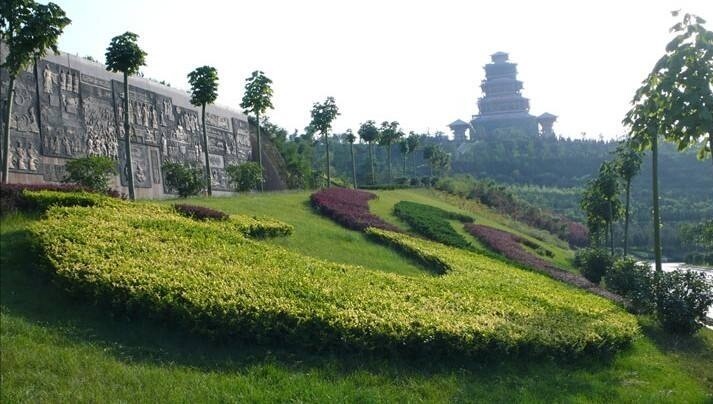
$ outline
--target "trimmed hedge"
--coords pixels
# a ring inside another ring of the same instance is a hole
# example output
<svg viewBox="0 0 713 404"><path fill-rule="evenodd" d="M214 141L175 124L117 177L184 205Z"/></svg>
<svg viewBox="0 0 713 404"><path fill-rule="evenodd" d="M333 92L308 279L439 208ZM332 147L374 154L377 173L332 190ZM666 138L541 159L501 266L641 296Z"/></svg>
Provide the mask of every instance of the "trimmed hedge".
<svg viewBox="0 0 713 404"><path fill-rule="evenodd" d="M110 304L116 309L163 319L210 336L239 336L262 342L298 345L312 349L347 348L417 354L447 353L461 355L503 354L547 355L556 354L568 355L613 350L625 345L638 334L637 320L611 302L532 273L480 255L396 233L372 228L366 232L432 263L440 262L446 274L439 277L409 277L314 259L273 245L244 237L232 221L196 221L178 215L170 207L120 202L96 207L52 207L45 218L31 226L32 236L51 265L47 267L71 291L90 299Z"/></svg>
<svg viewBox="0 0 713 404"><path fill-rule="evenodd" d="M555 279L586 290L621 304L627 303L622 297L603 288L583 277L566 271L534 255L522 248L521 244L529 244L521 237L505 231L486 226L471 223L464 226L466 230L489 248L510 260L527 268L534 269Z"/></svg>
<svg viewBox="0 0 713 404"><path fill-rule="evenodd" d="M408 223L418 233L432 240L451 246L463 248L467 248L472 245L455 231L448 220L457 220L466 223L473 222L473 218L469 216L447 211L439 208L414 202L406 201L400 201L394 207L394 214L401 219Z"/></svg>
<svg viewBox="0 0 713 404"><path fill-rule="evenodd" d="M178 213L184 216L200 220L227 220L229 216L224 212L206 207L196 205L184 204L174 204L173 206Z"/></svg>
<svg viewBox="0 0 713 404"><path fill-rule="evenodd" d="M399 231L399 229L369 212L368 200L376 198L376 194L358 190L342 188L328 188L319 191L312 194L310 198L313 207L321 213L329 217L345 227L354 230L363 230L369 227L375 227L393 231Z"/></svg>

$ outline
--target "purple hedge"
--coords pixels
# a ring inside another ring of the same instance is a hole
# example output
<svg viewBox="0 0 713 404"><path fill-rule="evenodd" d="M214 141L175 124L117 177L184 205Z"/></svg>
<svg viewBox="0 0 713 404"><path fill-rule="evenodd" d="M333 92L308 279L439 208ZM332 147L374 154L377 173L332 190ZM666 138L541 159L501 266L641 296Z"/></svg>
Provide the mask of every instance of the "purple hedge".
<svg viewBox="0 0 713 404"><path fill-rule="evenodd" d="M363 230L369 227L374 227L392 231L400 231L398 228L386 222L380 218L369 212L368 201L375 198L375 194L359 190L340 188L328 188L319 191L311 195L311 202L313 207L324 215L334 220L340 224L350 229L357 230Z"/></svg>
<svg viewBox="0 0 713 404"><path fill-rule="evenodd" d="M174 207L178 213L184 216L200 220L227 220L229 216L225 213L221 211L201 206L186 204L175 204Z"/></svg>
<svg viewBox="0 0 713 404"><path fill-rule="evenodd" d="M568 272L540 258L526 250L521 246L529 244L528 241L521 237L502 230L483 225L469 223L464 226L466 230L489 248L514 262L543 273L553 278L583 289L620 303L624 302L621 297L602 288L579 275Z"/></svg>

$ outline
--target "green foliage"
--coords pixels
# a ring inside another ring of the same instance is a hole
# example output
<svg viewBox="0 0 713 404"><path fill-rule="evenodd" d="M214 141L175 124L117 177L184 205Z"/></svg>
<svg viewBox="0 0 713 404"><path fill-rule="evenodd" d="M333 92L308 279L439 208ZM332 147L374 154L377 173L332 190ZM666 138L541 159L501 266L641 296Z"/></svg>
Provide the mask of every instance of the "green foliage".
<svg viewBox="0 0 713 404"><path fill-rule="evenodd" d="M612 225L621 215L621 202L619 198L619 184L615 169L615 165L610 162L603 162L600 168L598 177L589 181L583 195L580 206L587 216L587 223L590 233L594 237L601 236L602 231L610 230Z"/></svg>
<svg viewBox="0 0 713 404"><path fill-rule="evenodd" d="M131 75L138 73L141 66L145 66L145 59L146 53L137 44L138 35L128 31L123 34L113 37L105 54L107 70L124 73Z"/></svg>
<svg viewBox="0 0 713 404"><path fill-rule="evenodd" d="M667 331L679 334L693 334L702 327L702 322L705 318L708 309L713 303L713 282L707 279L705 274L683 270L662 273L656 286L656 316Z"/></svg>
<svg viewBox="0 0 713 404"><path fill-rule="evenodd" d="M52 272L70 291L128 310L167 319L189 329L213 336L237 335L264 342L288 343L316 349L347 346L361 349L407 353L456 353L461 355L519 353L528 355L551 354L571 355L614 350L626 345L639 333L636 320L611 302L495 260L404 235L375 230L369 232L429 260L440 260L450 269L442 277L407 277L312 259L267 243L247 239L229 222L198 222L179 216L166 206L122 203L111 208L51 208L46 219L32 226L31 234L51 264Z"/></svg>
<svg viewBox="0 0 713 404"><path fill-rule="evenodd" d="M194 165L187 163L169 162L165 162L162 167L164 175L164 183L169 192L176 191L180 197L185 198L189 196L199 194L205 187L206 183L205 174L203 169Z"/></svg>
<svg viewBox="0 0 713 404"><path fill-rule="evenodd" d="M187 75L191 89L191 96L190 103L196 106L202 106L213 103L217 99L218 81L218 76L217 71L214 67L208 66L202 66L195 69Z"/></svg>
<svg viewBox="0 0 713 404"><path fill-rule="evenodd" d="M394 214L398 217L406 222L418 233L432 240L454 247L467 248L471 247L470 243L454 230L448 220L457 220L464 223L469 223L473 222L473 218L469 216L447 211L439 208L414 202L406 201L401 201L394 206Z"/></svg>
<svg viewBox="0 0 713 404"><path fill-rule="evenodd" d="M692 252L686 261L689 263L713 265L713 219L711 219L695 224L684 224L679 227L679 235L684 245ZM695 262L688 262L690 261L697 261Z"/></svg>
<svg viewBox="0 0 713 404"><path fill-rule="evenodd" d="M602 278L611 268L613 264L613 260L612 256L608 254L606 250L599 248L585 248L577 251L575 258L575 265L587 279L595 283L599 283Z"/></svg>
<svg viewBox="0 0 713 404"><path fill-rule="evenodd" d="M615 260L611 268L606 273L604 277L607 289L619 294L630 300L632 309L638 313L648 313L652 312L655 306L653 273L648 265L644 263L639 263L636 259L629 257L622 257Z"/></svg>
<svg viewBox="0 0 713 404"><path fill-rule="evenodd" d="M117 174L116 161L106 156L92 156L69 160L65 166L67 174L63 181L67 183L74 183L86 188L95 192L107 192L109 189L109 181L110 177Z"/></svg>
<svg viewBox="0 0 713 404"><path fill-rule="evenodd" d="M98 206L102 204L107 205L111 205L111 201L108 197L94 193L82 192L66 192L42 190L43 191L30 191L24 190L23 195L29 208L42 212L46 212L49 208L54 206L65 207L69 207L78 206L83 207Z"/></svg>
<svg viewBox="0 0 713 404"><path fill-rule="evenodd" d="M264 114L268 109L272 109L273 107L271 100L273 93L271 85L273 81L266 76L265 76L264 72L258 70L251 73L251 76L246 79L245 92L240 106L245 110L245 113L253 113L259 115Z"/></svg>
<svg viewBox="0 0 713 404"><path fill-rule="evenodd" d="M330 132L332 123L335 118L340 115L339 110L333 97L329 97L322 103L314 103L311 112L311 116L312 120L310 126L316 131L326 136Z"/></svg>
<svg viewBox="0 0 713 404"><path fill-rule="evenodd" d="M626 182L631 181L634 177L638 175L641 170L641 166L643 162L642 153L634 148L627 142L623 141L618 144L615 152L614 167L617 174Z"/></svg>
<svg viewBox="0 0 713 404"><path fill-rule="evenodd" d="M230 180L231 185L238 191L243 192L252 190L258 187L263 180L263 170L257 162L246 162L238 165L229 165L226 170L226 172Z"/></svg>
<svg viewBox="0 0 713 404"><path fill-rule="evenodd" d="M11 77L15 77L35 59L40 58L46 54L47 50L51 50L57 55L57 41L64 29L71 21L65 14L61 7L54 3L40 4L30 0L6 0L0 6L0 32L2 40L6 43L10 52L4 56L4 61L0 66L7 71Z"/></svg>

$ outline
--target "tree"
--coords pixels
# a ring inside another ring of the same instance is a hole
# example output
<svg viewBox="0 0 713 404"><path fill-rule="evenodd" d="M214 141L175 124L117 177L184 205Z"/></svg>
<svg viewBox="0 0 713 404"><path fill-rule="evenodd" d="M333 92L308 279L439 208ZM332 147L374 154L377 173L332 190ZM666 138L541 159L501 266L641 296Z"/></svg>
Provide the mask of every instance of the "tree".
<svg viewBox="0 0 713 404"><path fill-rule="evenodd" d="M659 112L661 132L667 140L674 142L680 151L700 143L699 158L703 159L710 154L713 161L713 33L704 27L705 20L692 14L684 14L682 21L674 25L671 30L676 36L666 47L666 53L657 63L652 74L658 75L662 78L659 89L663 104L669 107ZM677 10L673 15L678 16Z"/></svg>
<svg viewBox="0 0 713 404"><path fill-rule="evenodd" d="M403 177L406 177L406 166L407 158L409 151L409 144L407 139L401 139L398 144L399 146L399 151L401 155L403 164L403 168L402 173Z"/></svg>
<svg viewBox="0 0 713 404"><path fill-rule="evenodd" d="M253 72L251 76L246 79L245 92L242 101L241 106L247 114L251 112L255 114L256 118L257 136L257 146L258 162L261 169L263 169L260 120L260 116L273 107L271 100L273 92L271 86L272 80L265 76L263 72L258 70ZM264 191L264 181L260 182L260 191Z"/></svg>
<svg viewBox="0 0 713 404"><path fill-rule="evenodd" d="M109 183L109 177L117 173L115 161L109 157L103 156L90 156L71 160L66 163L65 167L67 175L62 181L68 183L75 183L83 187L96 192L106 193L110 190Z"/></svg>
<svg viewBox="0 0 713 404"><path fill-rule="evenodd" d="M229 165L226 170L231 183L237 191L245 192L254 189L264 182L263 179L263 168L256 162L246 162L239 165Z"/></svg>
<svg viewBox="0 0 713 404"><path fill-rule="evenodd" d="M3 121L2 154L2 183L7 183L9 178L9 134L15 83L16 78L33 60L35 61L45 55L47 50L51 49L55 54L59 53L57 47L57 41L63 30L71 21L59 6L51 2L46 5L39 4L31 0L3 0L0 6L0 37L8 46L9 52L1 67L8 72L9 80Z"/></svg>
<svg viewBox="0 0 713 404"><path fill-rule="evenodd" d="M350 144L350 149L352 168L353 185L354 189L358 188L356 172L356 165L354 151L354 142L356 141L356 137L353 133L351 129L347 129L345 136L345 140Z"/></svg>
<svg viewBox="0 0 713 404"><path fill-rule="evenodd" d="M625 219L624 232L624 255L628 254L628 235L630 212L630 196L631 180L641 171L642 157L641 153L634 149L626 142L620 142L615 151L616 157L614 161L616 172L625 183L626 191L624 221Z"/></svg>
<svg viewBox="0 0 713 404"><path fill-rule="evenodd" d="M709 147L703 146L698 156L703 157L711 151L711 129L713 125L713 98L711 94L713 90L712 53L713 34L703 28L704 20L696 16L685 14L682 21L673 26L671 31L679 34L666 46L666 53L660 58L635 94L631 103L632 107L622 122L630 129L629 140L639 150L652 149L653 232L654 236L655 275L658 281L662 273L658 175L658 141L660 136L678 143L679 150L695 143L707 133L709 138ZM678 12L673 12L674 17L678 16Z"/></svg>
<svg viewBox="0 0 713 404"><path fill-rule="evenodd" d="M145 58L146 54L137 44L138 35L131 32L125 32L124 34L113 37L105 53L107 71L120 72L123 74L123 81L124 93L123 100L124 104L123 111L125 150L125 174L126 174L130 200L135 200L135 190L133 169L131 151L131 141L129 119L129 95L128 76L138 73L140 67L145 65Z"/></svg>
<svg viewBox="0 0 713 404"><path fill-rule="evenodd" d="M205 185L205 177L202 169L190 163L166 162L162 165L162 169L164 176L164 181L166 188L170 191L176 190L181 198L185 198L192 195L196 195L204 189Z"/></svg>
<svg viewBox="0 0 713 404"><path fill-rule="evenodd" d="M399 128L399 124L396 120L391 122L385 121L381 124L379 141L380 145L387 147L388 175L388 182L392 184L392 151L391 147L394 142L398 141L404 134Z"/></svg>
<svg viewBox="0 0 713 404"><path fill-rule="evenodd" d="M600 167L598 177L589 182L584 194L581 205L587 216L588 225L592 233L597 234L604 230L610 245L611 254L614 255L613 228L613 222L620 216L621 208L621 203L619 199L619 184L615 169L615 165L611 162L604 162Z"/></svg>
<svg viewBox="0 0 713 404"><path fill-rule="evenodd" d="M189 83L191 87L191 97L190 101L192 105L201 107L202 121L203 144L206 174L206 184L208 196L212 196L212 183L206 127L206 114L205 109L207 104L211 104L217 99L218 79L217 71L214 67L208 66L203 66L197 68L188 75Z"/></svg>
<svg viewBox="0 0 713 404"><path fill-rule="evenodd" d="M415 132L411 131L407 139L409 149L409 153L410 153L412 157L413 169L413 175L416 176L416 165L415 152L419 144L419 137Z"/></svg>
<svg viewBox="0 0 713 404"><path fill-rule="evenodd" d="M373 142L378 141L379 137L379 131L376 125L374 120L368 120L360 125L358 132L359 135L362 140L368 143L371 178L371 184L374 185L375 183L375 176L373 156Z"/></svg>
<svg viewBox="0 0 713 404"><path fill-rule="evenodd" d="M432 178L433 174L433 169L435 164L438 147L438 146L433 145L429 145L424 148L423 157L423 158L429 162L430 175Z"/></svg>
<svg viewBox="0 0 713 404"><path fill-rule="evenodd" d="M315 131L319 132L323 135L326 149L326 161L327 187L331 187L330 161L328 133L331 129L331 125L333 121L340 113L333 97L329 97L322 103L314 103L311 113L312 120L310 126L314 128Z"/></svg>

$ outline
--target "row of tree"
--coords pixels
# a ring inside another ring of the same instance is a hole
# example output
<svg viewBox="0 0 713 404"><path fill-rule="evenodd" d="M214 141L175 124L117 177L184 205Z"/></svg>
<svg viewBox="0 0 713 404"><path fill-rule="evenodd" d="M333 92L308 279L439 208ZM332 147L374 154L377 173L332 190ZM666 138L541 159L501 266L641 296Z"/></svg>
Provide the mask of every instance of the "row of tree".
<svg viewBox="0 0 713 404"><path fill-rule="evenodd" d="M666 54L661 57L634 96L631 109L623 121L630 129L630 136L617 150L614 162L604 162L600 168L598 177L588 183L581 206L587 214L587 220L593 235L606 232L612 255L614 251L613 222L621 216L621 206L619 201L620 179L626 184L626 195L624 249L626 254L628 238L629 199L631 179L638 174L641 164L641 151L651 150L652 168L654 254L657 278L661 272L661 252L658 165L658 151L660 138L674 142L680 151L694 145L700 145L699 158L712 157L713 143L713 32L705 30L703 18L686 13L680 22L672 27L671 31L676 34L666 47Z"/></svg>

